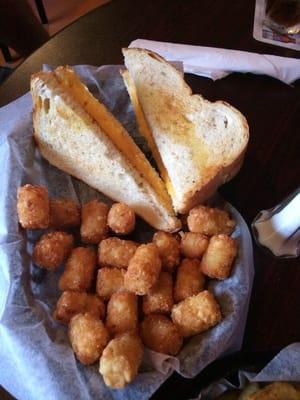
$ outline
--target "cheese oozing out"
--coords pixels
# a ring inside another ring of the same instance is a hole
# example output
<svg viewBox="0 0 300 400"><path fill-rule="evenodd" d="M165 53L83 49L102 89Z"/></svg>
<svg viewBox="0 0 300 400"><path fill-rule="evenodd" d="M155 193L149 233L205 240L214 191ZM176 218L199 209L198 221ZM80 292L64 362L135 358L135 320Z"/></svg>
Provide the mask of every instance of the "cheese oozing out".
<svg viewBox="0 0 300 400"><path fill-rule="evenodd" d="M122 125L112 115L103 104L102 104L90 93L88 89L80 80L73 70L67 67L59 67L54 71L57 79L64 89L70 93L73 97L83 108L98 124L118 149L135 168L147 181L155 191L162 203L172 215L174 213L171 200L165 187L157 172L152 167L149 162Z"/></svg>

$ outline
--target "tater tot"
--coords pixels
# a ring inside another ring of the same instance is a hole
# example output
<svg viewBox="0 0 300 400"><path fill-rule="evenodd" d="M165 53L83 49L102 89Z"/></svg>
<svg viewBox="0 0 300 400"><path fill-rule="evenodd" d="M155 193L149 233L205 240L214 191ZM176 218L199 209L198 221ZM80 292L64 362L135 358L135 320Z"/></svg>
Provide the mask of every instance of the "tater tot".
<svg viewBox="0 0 300 400"><path fill-rule="evenodd" d="M85 308L84 312L94 315L103 320L105 316L105 314L106 308L104 303L97 295L93 294L87 294L87 296Z"/></svg>
<svg viewBox="0 0 300 400"><path fill-rule="evenodd" d="M211 238L207 249L202 259L201 264L201 269L204 274L212 278L225 279L229 277L232 268L233 262L237 254L237 244L235 240L228 236L223 234L219 234L214 236Z"/></svg>
<svg viewBox="0 0 300 400"><path fill-rule="evenodd" d="M296 390L296 389L291 383L285 382L274 382L270 384L252 394L247 398L250 400L300 400L300 391Z"/></svg>
<svg viewBox="0 0 300 400"><path fill-rule="evenodd" d="M138 308L137 297L134 293L126 292L118 292L113 294L112 295L107 306L107 314L106 325L111 335L114 335L128 331L133 331L137 330L138 318Z"/></svg>
<svg viewBox="0 0 300 400"><path fill-rule="evenodd" d="M159 231L154 234L153 239L153 243L155 243L158 249L159 255L162 262L162 266L163 270L167 271L172 273L175 267L179 264L180 260L180 256L179 243L175 236L172 235L172 234L161 231Z"/></svg>
<svg viewBox="0 0 300 400"><path fill-rule="evenodd" d="M161 271L161 261L159 255L158 250L155 244L150 243L140 245L131 259L127 270L124 279L125 288L130 291L138 295L145 295L154 286L157 281Z"/></svg>
<svg viewBox="0 0 300 400"><path fill-rule="evenodd" d="M201 258L207 248L209 241L209 239L204 235L200 233L188 232L183 232L179 235L181 236L180 249L181 253L184 257L191 258Z"/></svg>
<svg viewBox="0 0 300 400"><path fill-rule="evenodd" d="M230 216L226 211L221 210L217 208L212 208L199 205L190 210L187 220L188 227L191 232L200 233L210 236L222 233L227 234L231 234L236 224L236 223Z"/></svg>
<svg viewBox="0 0 300 400"><path fill-rule="evenodd" d="M35 186L28 184L18 188L17 197L17 210L19 221L22 227L26 229L43 229L48 227L49 223L49 217L50 213L49 206L49 201L48 192L46 188L39 186Z"/></svg>
<svg viewBox="0 0 300 400"><path fill-rule="evenodd" d="M183 338L179 330L175 324L171 320L165 316L157 314L151 314L146 316L141 325L141 337L144 345L153 350L157 352L166 354L175 355L179 352L182 346L183 342Z"/></svg>
<svg viewBox="0 0 300 400"><path fill-rule="evenodd" d="M69 338L74 352L81 363L87 365L92 364L98 360L109 340L109 334L107 329L100 319L88 313L82 313L74 316L71 320L69 326Z"/></svg>
<svg viewBox="0 0 300 400"><path fill-rule="evenodd" d="M73 316L77 314L87 312L99 318L99 319L103 319L105 314L105 306L102 300L98 297L96 295L88 294L86 292L64 291L60 297L57 302L56 308L52 316L58 321L62 323L68 323Z"/></svg>
<svg viewBox="0 0 300 400"><path fill-rule="evenodd" d="M64 271L60 278L59 283L59 287L61 291L69 290L82 291L86 291L90 289L92 282L96 265L96 252L91 248L82 247L78 247L73 249L66 263Z"/></svg>
<svg viewBox="0 0 300 400"><path fill-rule="evenodd" d="M205 278L201 271L201 265L199 260L195 259L184 259L178 267L176 279L174 289L174 300L176 303L181 301L189 297L197 294L204 289Z"/></svg>
<svg viewBox="0 0 300 400"><path fill-rule="evenodd" d="M73 245L74 240L72 235L67 233L58 231L54 231L43 235L35 245L34 247L32 256L34 264L42 268L50 270L55 270L61 265L71 252Z"/></svg>
<svg viewBox="0 0 300 400"><path fill-rule="evenodd" d="M78 204L74 201L70 199L66 199L60 198L62 199L50 199L50 222L49 226L56 229L69 228L80 226L80 208Z"/></svg>
<svg viewBox="0 0 300 400"><path fill-rule="evenodd" d="M130 260L133 256L139 244L133 241L125 240L120 239L116 237L111 237L101 241L98 248L98 259L99 265L104 266L109 266L123 268L127 268Z"/></svg>
<svg viewBox="0 0 300 400"><path fill-rule="evenodd" d="M113 268L103 267L98 270L96 289L97 294L104 300L109 300L113 293L125 290L124 283L125 269Z"/></svg>
<svg viewBox="0 0 300 400"><path fill-rule="evenodd" d="M173 306L171 317L173 321L178 327L183 336L187 337L195 335L205 331L219 322L222 318L221 314L220 307L213 295L213 294L206 290L194 296L189 297L177 304Z"/></svg>
<svg viewBox="0 0 300 400"><path fill-rule="evenodd" d="M114 203L110 209L108 215L108 225L113 232L120 235L125 234L129 234L134 230L135 226L135 212L127 204L123 203Z"/></svg>
<svg viewBox="0 0 300 400"><path fill-rule="evenodd" d="M143 311L145 314L156 313L170 313L173 305L173 283L171 274L167 272L162 271L156 283L144 297L143 295Z"/></svg>
<svg viewBox="0 0 300 400"><path fill-rule="evenodd" d="M109 207L105 203L95 200L94 200L87 203L82 206L81 225L80 232L83 243L97 244L107 236L108 232L107 218Z"/></svg>
<svg viewBox="0 0 300 400"><path fill-rule="evenodd" d="M106 385L112 388L122 388L132 381L136 376L143 357L143 345L141 340L134 332L127 332L122 334L111 340L103 352L100 362L99 371L102 375Z"/></svg>

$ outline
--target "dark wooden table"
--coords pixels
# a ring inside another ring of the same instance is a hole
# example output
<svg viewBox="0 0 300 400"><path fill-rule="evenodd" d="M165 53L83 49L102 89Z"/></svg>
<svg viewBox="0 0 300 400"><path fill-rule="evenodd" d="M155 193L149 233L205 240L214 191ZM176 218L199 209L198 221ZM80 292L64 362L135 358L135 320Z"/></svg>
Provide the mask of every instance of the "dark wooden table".
<svg viewBox="0 0 300 400"><path fill-rule="evenodd" d="M30 74L40 69L43 63L55 65L89 64L96 65L122 63L121 48L137 38L149 39L244 50L300 58L300 53L290 50L257 42L252 38L255 0L214 1L208 0L153 0L149 1L135 0L113 0L112 2L88 14L58 34L25 61L0 88L0 107L28 90ZM236 178L221 188L221 193L239 210L249 224L260 210L272 207L300 185L300 89L299 80L293 88L269 77L236 73L216 82L187 74L186 79L193 89L211 100L221 99L229 102L242 111L248 120L251 134L248 152L242 169ZM243 349L249 352L277 350L300 339L300 295L300 259L278 260L264 253L254 244L255 279L244 340ZM175 374L159 391L154 398L165 398L175 393L188 397L188 388L193 386L193 380L188 384Z"/></svg>

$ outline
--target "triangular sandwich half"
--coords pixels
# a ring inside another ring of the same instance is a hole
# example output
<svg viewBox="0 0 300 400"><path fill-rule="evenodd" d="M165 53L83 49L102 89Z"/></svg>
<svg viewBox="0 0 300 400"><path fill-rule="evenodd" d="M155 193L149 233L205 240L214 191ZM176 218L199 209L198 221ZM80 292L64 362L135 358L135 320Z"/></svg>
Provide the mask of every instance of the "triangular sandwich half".
<svg viewBox="0 0 300 400"><path fill-rule="evenodd" d="M249 136L249 129L245 117L236 109L223 101L211 102L198 95L193 95L191 89L185 82L181 73L164 59L157 54L149 50L133 48L124 48L123 52L127 71L122 74L133 104L141 134L145 136L151 149L172 200L175 211L181 213L186 213L194 206L204 201L213 194L220 185L233 177L241 167Z"/></svg>
<svg viewBox="0 0 300 400"><path fill-rule="evenodd" d="M68 67L60 67L52 72L40 72L33 75L31 79L31 90L33 101L33 119L34 137L42 155L53 165L78 178L116 201L125 202L130 206L154 228L172 232L180 229L180 222L175 216L170 198L161 179L124 128L102 103L95 99L85 86L81 82L73 70Z"/></svg>

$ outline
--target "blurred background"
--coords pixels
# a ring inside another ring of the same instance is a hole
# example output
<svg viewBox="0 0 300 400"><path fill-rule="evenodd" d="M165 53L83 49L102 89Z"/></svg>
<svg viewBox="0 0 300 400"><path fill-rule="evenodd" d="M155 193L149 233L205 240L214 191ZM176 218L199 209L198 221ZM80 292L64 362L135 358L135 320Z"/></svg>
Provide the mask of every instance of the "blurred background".
<svg viewBox="0 0 300 400"><path fill-rule="evenodd" d="M10 73L13 69L17 66L36 49L40 46L56 33L77 19L95 8L101 6L111 0L0 0L0 84Z"/></svg>

